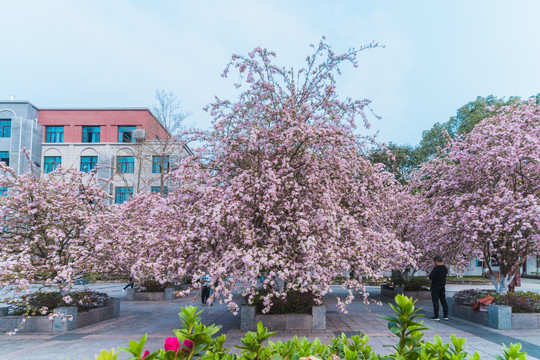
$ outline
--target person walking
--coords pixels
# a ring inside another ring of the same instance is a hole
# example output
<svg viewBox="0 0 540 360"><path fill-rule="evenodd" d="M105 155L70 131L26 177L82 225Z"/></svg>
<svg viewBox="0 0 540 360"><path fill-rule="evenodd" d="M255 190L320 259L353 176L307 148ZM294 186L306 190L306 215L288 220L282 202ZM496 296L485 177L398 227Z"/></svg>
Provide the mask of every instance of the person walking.
<svg viewBox="0 0 540 360"><path fill-rule="evenodd" d="M132 276L130 276L127 285L126 284L122 290L122 292L125 292L128 287L134 288L134 281Z"/></svg>
<svg viewBox="0 0 540 360"><path fill-rule="evenodd" d="M440 321L439 314L439 301L442 306L443 310L443 320L448 321L448 305L446 299L445 289L446 281L446 277L448 273L448 269L443 263L441 256L435 256L433 259L435 266L428 276L431 281L431 293L434 312L434 316L430 319L436 321Z"/></svg>
<svg viewBox="0 0 540 360"><path fill-rule="evenodd" d="M211 278L208 272L206 272L206 273L201 279L202 284L201 299L203 306L207 305L207 301L210 296L211 288Z"/></svg>

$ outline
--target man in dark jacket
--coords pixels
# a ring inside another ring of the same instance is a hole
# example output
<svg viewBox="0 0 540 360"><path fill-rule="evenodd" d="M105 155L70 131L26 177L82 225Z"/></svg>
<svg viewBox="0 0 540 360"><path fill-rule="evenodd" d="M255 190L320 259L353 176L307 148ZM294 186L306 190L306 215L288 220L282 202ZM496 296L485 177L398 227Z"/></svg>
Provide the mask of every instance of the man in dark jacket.
<svg viewBox="0 0 540 360"><path fill-rule="evenodd" d="M446 278L448 271L445 265L444 265L440 256L435 256L433 259L435 266L429 275L428 275L431 280L431 293L434 311L434 315L431 319L436 321L440 321L439 314L439 300L441 304L443 309L443 320L448 321L448 307L445 292Z"/></svg>

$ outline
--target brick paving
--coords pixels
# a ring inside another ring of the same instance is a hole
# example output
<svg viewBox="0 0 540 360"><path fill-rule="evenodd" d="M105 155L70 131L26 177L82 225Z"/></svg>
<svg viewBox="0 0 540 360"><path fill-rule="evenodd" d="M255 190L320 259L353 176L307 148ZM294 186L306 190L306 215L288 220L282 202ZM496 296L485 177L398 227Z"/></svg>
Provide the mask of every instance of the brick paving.
<svg viewBox="0 0 540 360"><path fill-rule="evenodd" d="M117 318L61 334L51 333L18 334L14 336L0 335L0 359L68 359L75 360L91 358L102 349L109 349L127 345L130 339L138 339L146 332L148 336L147 349L155 349L162 346L166 337L171 336L172 330L181 326L177 315L181 307L192 304L194 296L190 296L172 301L143 302L133 301L123 301L121 307L121 316ZM344 331L347 335L364 334L370 337L369 343L377 353L384 354L392 351L384 345L393 345L396 341L388 330L386 321L378 317L377 314L393 314L392 310L387 303L363 305L359 300L348 306L348 314L342 314L335 306L335 295L329 295L325 300L327 307L327 330L317 330L279 331L271 340L288 340L295 335L312 339L319 338L324 343L329 343L330 339ZM435 334L439 334L447 342L451 334L467 338L466 344L470 352L478 351L484 359L492 359L497 354L502 354L502 343L522 342L528 354L527 359L540 359L540 330L497 330L459 319L452 319L448 322L424 321L432 328L426 332L425 339L432 340ZM226 345L231 346L239 344L244 334L240 329L239 317L232 315L224 305L217 304L211 307L203 307L202 320L205 324L217 323L223 326L221 332L227 335ZM91 288L119 297L123 295L121 291L123 284L112 284L90 284ZM529 281L524 284L527 289L540 290L540 282ZM430 316L431 305L429 301L422 301L417 304L424 308L426 315ZM476 287L469 285L449 285L449 292L468 287ZM371 288L374 299L379 299L377 288ZM127 359L127 354L120 353L120 359ZM336 288L336 294L341 291Z"/></svg>

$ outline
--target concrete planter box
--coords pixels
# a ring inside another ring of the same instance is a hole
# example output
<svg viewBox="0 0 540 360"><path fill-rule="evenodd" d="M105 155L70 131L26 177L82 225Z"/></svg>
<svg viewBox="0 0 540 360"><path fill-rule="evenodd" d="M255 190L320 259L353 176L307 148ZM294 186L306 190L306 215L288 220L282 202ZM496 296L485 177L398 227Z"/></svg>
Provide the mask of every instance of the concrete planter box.
<svg viewBox="0 0 540 360"><path fill-rule="evenodd" d="M18 332L64 332L113 318L119 316L120 306L120 299L112 299L105 307L97 308L82 312L78 312L77 307L63 307L55 309L53 312L65 315L71 315L73 319L71 321L64 319L57 319L49 320L47 316L37 316L29 318L23 323L22 316L4 316L0 317L0 331L12 331L19 328Z"/></svg>
<svg viewBox="0 0 540 360"><path fill-rule="evenodd" d="M385 288L385 285L381 285L381 295L387 297L395 298L396 295L401 294L412 298L418 300L431 300L431 292L427 290L423 291L404 291L404 288L397 286L392 289Z"/></svg>
<svg viewBox="0 0 540 360"><path fill-rule="evenodd" d="M166 301L173 300L178 298L174 293L175 289L171 288L167 288L164 292L140 292L136 289L132 288L128 288L126 298L127 301Z"/></svg>
<svg viewBox="0 0 540 360"><path fill-rule="evenodd" d="M258 322L262 322L263 325L270 330L322 330L326 329L326 308L324 305L318 306L312 308L312 314L256 314L256 306L251 306L241 305L241 330L246 331L254 331Z"/></svg>
<svg viewBox="0 0 540 360"><path fill-rule="evenodd" d="M498 329L540 329L540 313L512 313L512 310L510 306L497 305L489 305L487 311L474 312L471 307L466 306L456 305L453 298L448 298L448 302L451 316L482 324L483 325Z"/></svg>

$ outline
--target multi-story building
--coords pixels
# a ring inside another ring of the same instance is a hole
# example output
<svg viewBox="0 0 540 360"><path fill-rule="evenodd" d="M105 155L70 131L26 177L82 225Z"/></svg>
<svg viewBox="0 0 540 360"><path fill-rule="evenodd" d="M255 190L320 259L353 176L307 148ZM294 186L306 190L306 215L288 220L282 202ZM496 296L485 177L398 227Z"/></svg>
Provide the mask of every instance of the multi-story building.
<svg viewBox="0 0 540 360"><path fill-rule="evenodd" d="M38 121L44 128L42 150L42 168L45 173L52 172L57 166L76 168L84 172L95 171L100 178L104 179L108 191L114 198L114 203L122 203L135 193L151 191L167 194L168 188L164 175L174 163L191 151L186 146L178 145L167 131L147 108L115 108L113 109L39 109Z"/></svg>
<svg viewBox="0 0 540 360"><path fill-rule="evenodd" d="M38 108L27 101L19 101L12 100L8 101L0 101L0 160L10 166L19 174L30 170L30 165L27 156L20 149L25 149L29 154L29 158L37 168L41 168L41 141L43 132L43 128L38 122Z"/></svg>

